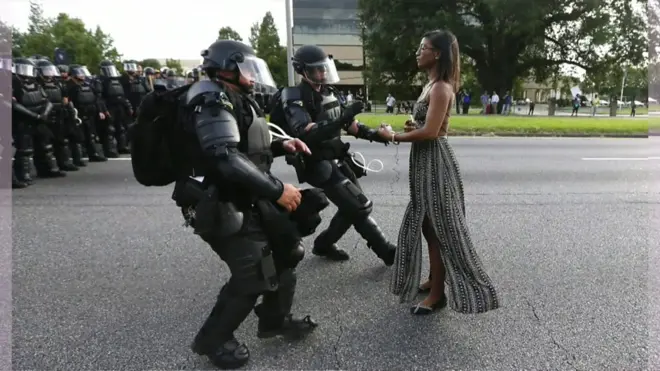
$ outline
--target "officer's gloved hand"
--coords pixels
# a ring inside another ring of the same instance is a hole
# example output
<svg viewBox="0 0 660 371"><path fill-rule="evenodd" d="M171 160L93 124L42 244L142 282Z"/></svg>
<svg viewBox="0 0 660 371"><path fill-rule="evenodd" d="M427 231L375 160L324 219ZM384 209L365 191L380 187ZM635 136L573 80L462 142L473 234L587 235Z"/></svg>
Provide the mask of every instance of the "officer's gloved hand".
<svg viewBox="0 0 660 371"><path fill-rule="evenodd" d="M346 125L350 125L358 114L362 113L364 109L364 103L360 101L356 101L351 104L345 107L340 119L341 122Z"/></svg>

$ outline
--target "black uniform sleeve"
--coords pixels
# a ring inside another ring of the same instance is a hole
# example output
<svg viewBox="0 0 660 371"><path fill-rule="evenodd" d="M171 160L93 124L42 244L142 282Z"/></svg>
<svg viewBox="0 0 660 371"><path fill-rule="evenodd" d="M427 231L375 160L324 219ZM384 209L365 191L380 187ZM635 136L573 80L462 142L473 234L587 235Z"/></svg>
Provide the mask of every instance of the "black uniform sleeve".
<svg viewBox="0 0 660 371"><path fill-rule="evenodd" d="M280 139L271 142L271 151L273 155L273 157L278 157L283 156L287 153L283 146L284 140Z"/></svg>
<svg viewBox="0 0 660 371"><path fill-rule="evenodd" d="M108 109L105 103L105 100L103 96L103 87L101 81L97 80L94 80L91 85L92 89L94 92L96 96L96 102L97 108L99 111L104 113L108 111Z"/></svg>
<svg viewBox="0 0 660 371"><path fill-rule="evenodd" d="M242 153L237 149L240 141L240 134L237 121L231 113L222 104L213 92L208 92L204 98L204 104L196 106L194 117L194 126L202 149L206 155L214 160L216 168L223 178L235 182L248 189L254 194L273 201L279 199L283 192L283 186L282 182L263 172Z"/></svg>
<svg viewBox="0 0 660 371"><path fill-rule="evenodd" d="M390 143L386 140L385 140L378 135L378 131L367 126L362 123L358 122L357 128L358 128L357 132L355 135L356 138L361 139L383 143Z"/></svg>
<svg viewBox="0 0 660 371"><path fill-rule="evenodd" d="M305 129L312 120L310 116L304 107L302 93L299 88L295 87L283 89L280 97L286 121L289 127L292 131L295 137L303 137L306 133Z"/></svg>

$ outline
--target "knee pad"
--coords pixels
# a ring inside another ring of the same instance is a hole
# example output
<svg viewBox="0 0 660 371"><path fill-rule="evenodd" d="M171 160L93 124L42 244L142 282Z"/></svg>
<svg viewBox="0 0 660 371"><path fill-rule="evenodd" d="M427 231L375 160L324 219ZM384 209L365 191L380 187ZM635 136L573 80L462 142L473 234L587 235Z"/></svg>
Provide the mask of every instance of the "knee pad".
<svg viewBox="0 0 660 371"><path fill-rule="evenodd" d="M291 250L289 258L291 268L295 268L304 258L305 254L305 250L304 246L301 241L295 248ZM281 280L279 284L282 284Z"/></svg>
<svg viewBox="0 0 660 371"><path fill-rule="evenodd" d="M337 207L341 213L352 217L356 219L361 219L367 217L372 212L373 204L364 194L361 189L348 179L345 179L325 189L324 190L328 197Z"/></svg>

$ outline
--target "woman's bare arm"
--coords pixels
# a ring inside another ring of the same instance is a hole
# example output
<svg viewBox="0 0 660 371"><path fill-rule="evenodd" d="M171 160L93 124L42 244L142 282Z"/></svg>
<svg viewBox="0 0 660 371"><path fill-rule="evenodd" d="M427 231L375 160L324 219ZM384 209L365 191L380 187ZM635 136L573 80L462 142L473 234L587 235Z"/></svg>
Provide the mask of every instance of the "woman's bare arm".
<svg viewBox="0 0 660 371"><path fill-rule="evenodd" d="M393 136L393 141L398 142L411 142L429 140L438 138L449 107L454 95L453 91L450 85L446 83L438 82L433 85L429 93L429 106L426 117L425 125L421 128L405 133L398 133Z"/></svg>

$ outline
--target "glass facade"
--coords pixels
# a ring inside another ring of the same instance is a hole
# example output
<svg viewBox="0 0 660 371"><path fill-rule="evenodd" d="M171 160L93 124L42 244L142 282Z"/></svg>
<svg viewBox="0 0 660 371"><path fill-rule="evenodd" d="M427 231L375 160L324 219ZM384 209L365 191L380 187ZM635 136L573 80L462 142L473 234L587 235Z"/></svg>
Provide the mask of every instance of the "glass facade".
<svg viewBox="0 0 660 371"><path fill-rule="evenodd" d="M301 45L310 44L321 46L330 54L343 65L350 64L351 68L338 68L341 80L338 85L362 85L361 71L357 71L362 65L362 45L360 37L361 33L358 16L358 0L292 0L293 26L293 36L294 48Z"/></svg>

